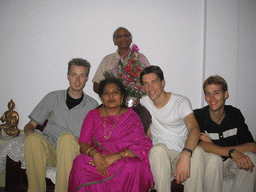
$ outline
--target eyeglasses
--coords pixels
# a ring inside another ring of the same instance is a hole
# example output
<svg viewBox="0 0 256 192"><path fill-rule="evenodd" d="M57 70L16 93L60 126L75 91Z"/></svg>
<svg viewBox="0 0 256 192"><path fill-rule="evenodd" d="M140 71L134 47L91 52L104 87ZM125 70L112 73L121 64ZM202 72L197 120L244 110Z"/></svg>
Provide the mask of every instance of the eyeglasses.
<svg viewBox="0 0 256 192"><path fill-rule="evenodd" d="M128 34L124 34L122 35L118 35L117 34L116 39L121 39L122 37L127 38L131 36Z"/></svg>

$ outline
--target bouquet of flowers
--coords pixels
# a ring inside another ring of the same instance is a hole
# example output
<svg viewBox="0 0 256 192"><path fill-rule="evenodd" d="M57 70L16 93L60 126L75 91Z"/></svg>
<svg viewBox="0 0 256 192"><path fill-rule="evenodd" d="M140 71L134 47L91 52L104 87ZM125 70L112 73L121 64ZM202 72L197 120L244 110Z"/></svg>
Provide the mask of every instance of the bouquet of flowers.
<svg viewBox="0 0 256 192"><path fill-rule="evenodd" d="M125 86L129 96L132 97L137 98L141 98L145 93L143 88L140 82L140 74L141 72L146 66L145 62L142 57L138 52L139 48L134 43L131 50L128 50L126 54L130 54L126 57L128 57L127 62L123 63L121 60L122 56L119 60L113 69L104 72L104 76L107 78L108 77L114 77L122 81L124 85Z"/></svg>

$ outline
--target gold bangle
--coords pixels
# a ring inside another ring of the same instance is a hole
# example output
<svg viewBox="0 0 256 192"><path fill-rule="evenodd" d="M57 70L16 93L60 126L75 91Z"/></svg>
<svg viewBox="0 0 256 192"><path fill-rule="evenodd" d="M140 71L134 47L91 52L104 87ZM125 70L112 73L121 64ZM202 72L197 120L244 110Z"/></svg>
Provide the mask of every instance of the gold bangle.
<svg viewBox="0 0 256 192"><path fill-rule="evenodd" d="M88 155L89 157L90 155L90 153L94 150L96 150L92 148L92 149L89 150Z"/></svg>
<svg viewBox="0 0 256 192"><path fill-rule="evenodd" d="M90 147L87 151L86 153L88 157L89 155L89 153L93 150L95 149L92 147Z"/></svg>
<svg viewBox="0 0 256 192"><path fill-rule="evenodd" d="M96 150L94 149L90 151L89 154L90 155L95 153L99 151ZM93 153L93 151L94 151L94 152Z"/></svg>
<svg viewBox="0 0 256 192"><path fill-rule="evenodd" d="M123 160L123 157L120 153L116 153L122 158Z"/></svg>
<svg viewBox="0 0 256 192"><path fill-rule="evenodd" d="M88 151L93 148L91 147L87 149L86 153L88 156Z"/></svg>
<svg viewBox="0 0 256 192"><path fill-rule="evenodd" d="M93 158L95 154L100 153L98 151L94 153L91 158Z"/></svg>
<svg viewBox="0 0 256 192"><path fill-rule="evenodd" d="M126 158L128 156L128 152L126 148L126 154L125 152Z"/></svg>
<svg viewBox="0 0 256 192"><path fill-rule="evenodd" d="M93 149L89 151L88 156L91 156L91 154L94 150L95 151L97 150Z"/></svg>

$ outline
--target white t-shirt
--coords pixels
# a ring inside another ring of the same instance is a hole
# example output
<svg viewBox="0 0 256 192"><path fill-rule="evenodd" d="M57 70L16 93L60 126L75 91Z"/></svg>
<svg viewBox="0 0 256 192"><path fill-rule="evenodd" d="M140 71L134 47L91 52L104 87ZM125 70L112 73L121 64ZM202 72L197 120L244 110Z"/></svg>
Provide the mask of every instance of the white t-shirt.
<svg viewBox="0 0 256 192"><path fill-rule="evenodd" d="M188 131L184 119L186 116L193 112L191 104L188 98L172 93L171 92L171 97L167 104L163 107L159 109L155 106L151 99L147 95L141 99L141 104L146 107L151 114L152 118L152 122L150 128L153 144L162 143L166 145L170 149L177 151L181 151L184 147L188 134Z"/></svg>

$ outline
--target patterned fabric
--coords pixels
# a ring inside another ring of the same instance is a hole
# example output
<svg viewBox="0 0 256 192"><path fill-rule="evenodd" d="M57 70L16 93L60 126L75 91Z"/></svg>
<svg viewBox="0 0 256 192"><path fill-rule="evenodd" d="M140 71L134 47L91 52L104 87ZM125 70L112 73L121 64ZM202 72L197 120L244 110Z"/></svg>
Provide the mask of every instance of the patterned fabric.
<svg viewBox="0 0 256 192"><path fill-rule="evenodd" d="M130 107L128 112L121 114L117 119L117 116L111 116L105 117L106 136L108 137L111 129L115 123L110 139L104 138L104 128L103 126L104 118L100 116L99 110L97 109L90 111L86 117L83 124L79 140L79 143L85 143L90 144L98 151L102 154L108 154L120 152L127 149L133 153L136 157L131 158L129 157L117 161L108 168L109 176L106 177L99 175L95 167L91 166L89 162L92 158L87 156L86 154L79 154L74 161L73 167L70 174L69 187L69 192L78 191L110 191L112 192L117 191L128 192L133 191L148 192L153 184L153 179L149 164L148 152L152 146L151 140L145 136L144 129L139 117Z"/></svg>
<svg viewBox="0 0 256 192"><path fill-rule="evenodd" d="M26 165L24 156L24 152L23 148L24 146L25 134L22 133L17 137L12 138L1 147L0 148L0 174L5 168L6 164L6 160L7 154L13 161L17 162L21 162L21 169L26 169ZM46 173L46 178L49 178L55 185L56 177L56 167L53 167L47 166ZM42 134L42 132L36 129L35 128L35 132L39 134Z"/></svg>

